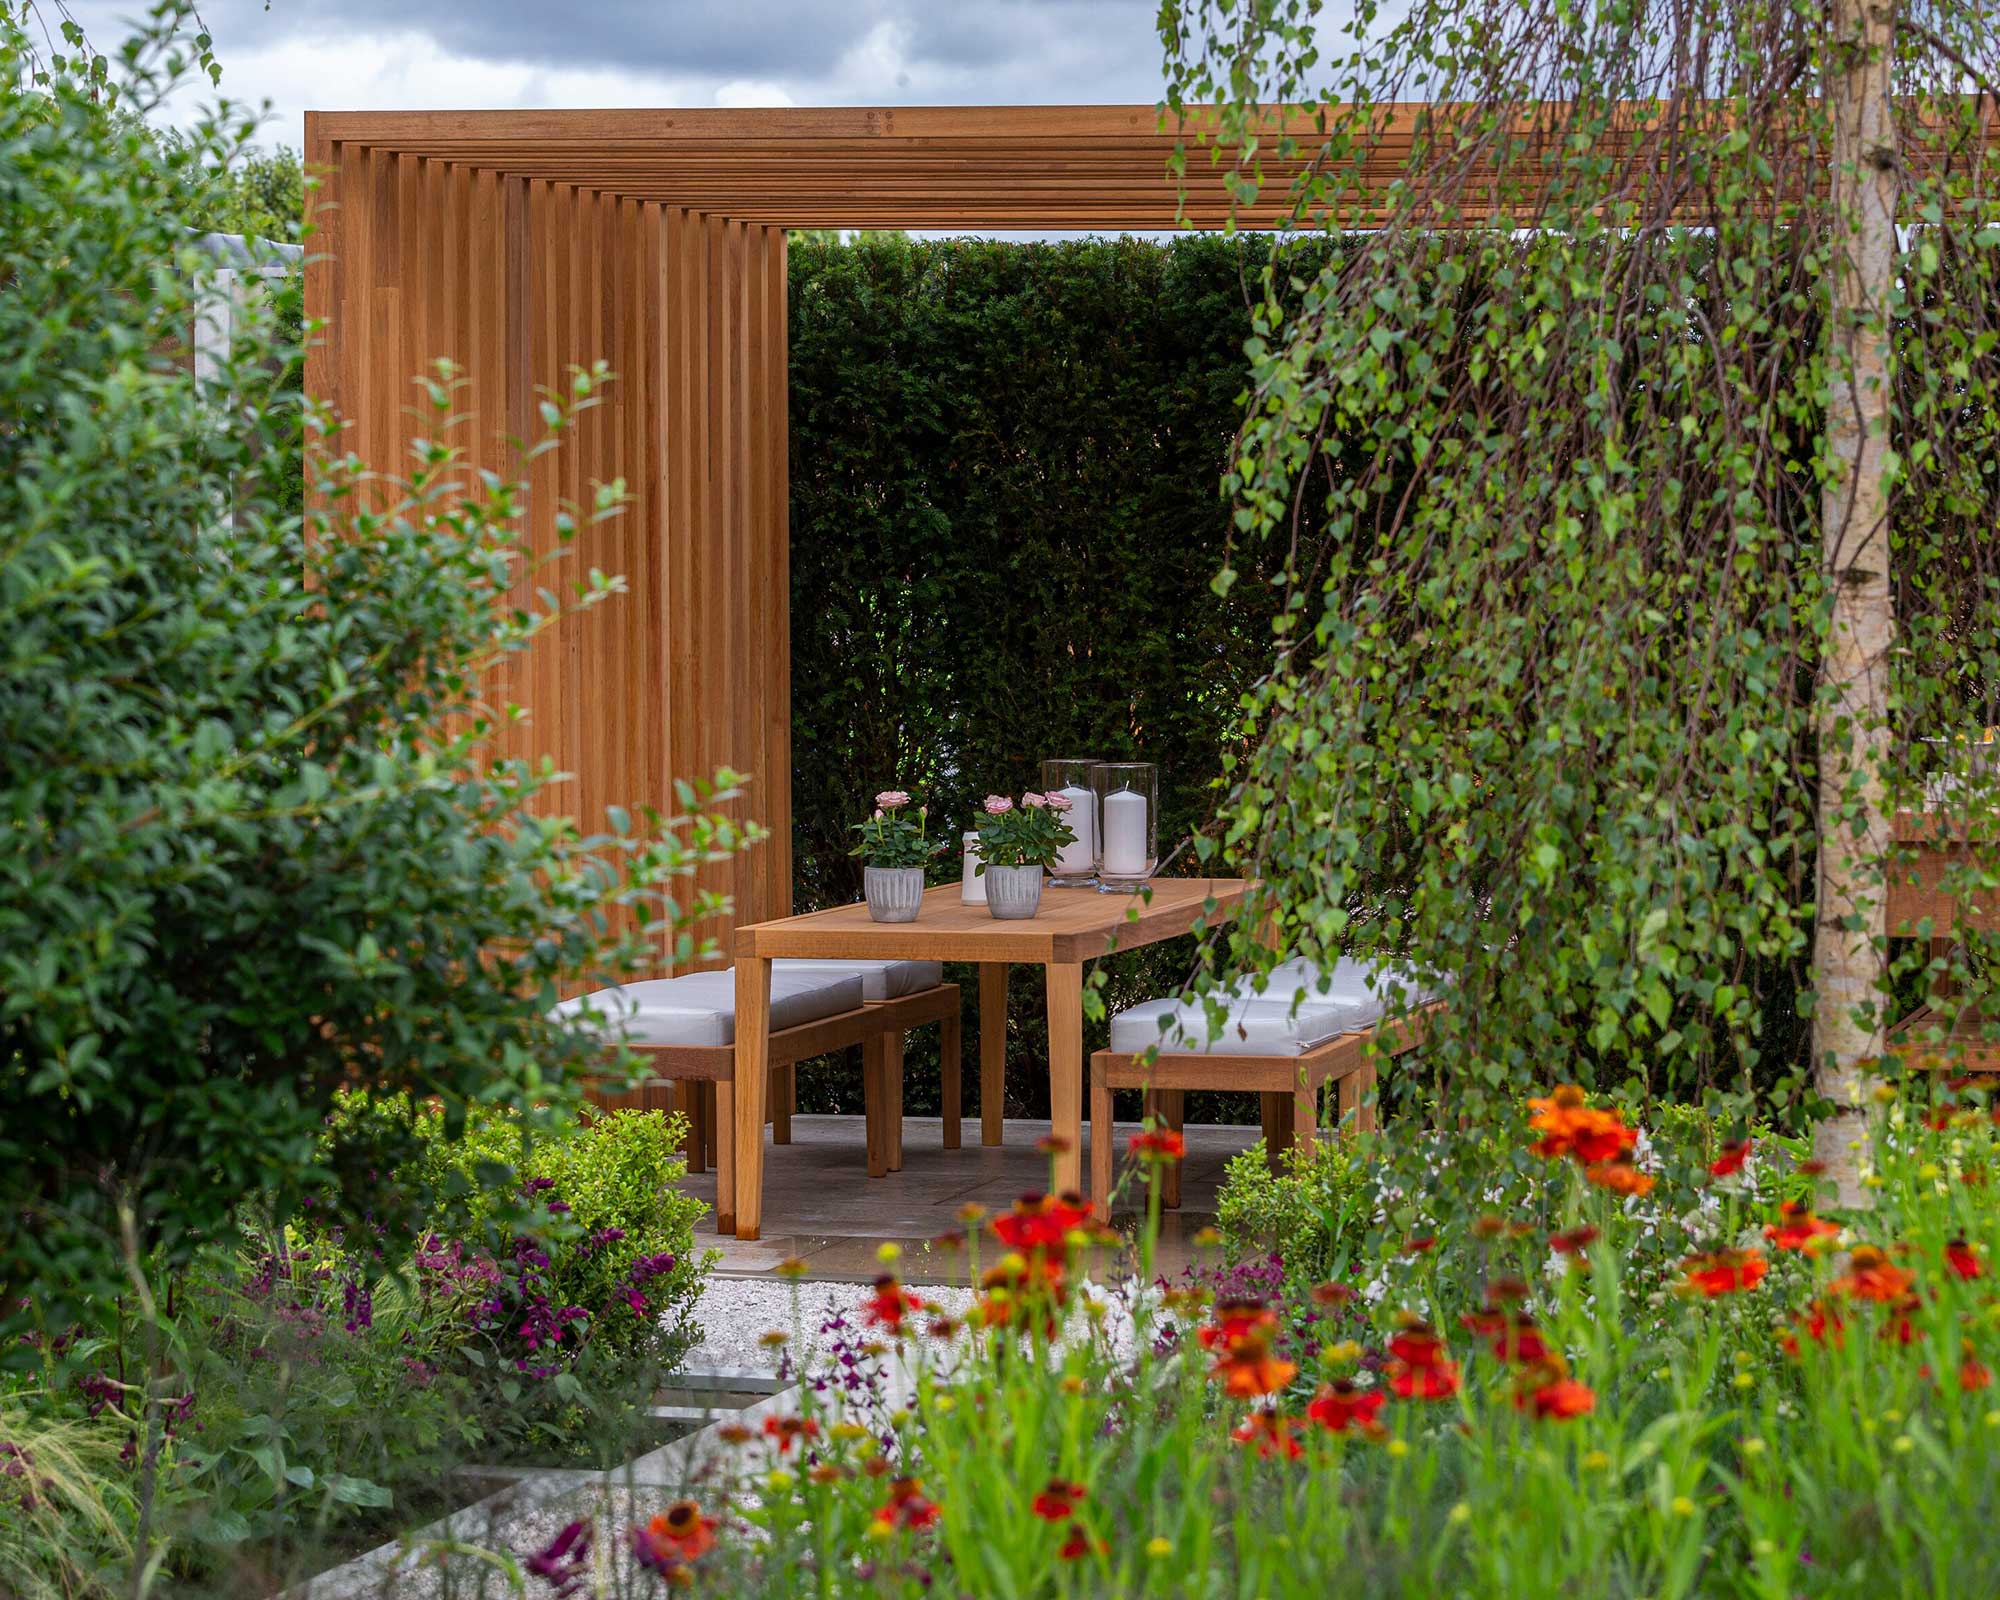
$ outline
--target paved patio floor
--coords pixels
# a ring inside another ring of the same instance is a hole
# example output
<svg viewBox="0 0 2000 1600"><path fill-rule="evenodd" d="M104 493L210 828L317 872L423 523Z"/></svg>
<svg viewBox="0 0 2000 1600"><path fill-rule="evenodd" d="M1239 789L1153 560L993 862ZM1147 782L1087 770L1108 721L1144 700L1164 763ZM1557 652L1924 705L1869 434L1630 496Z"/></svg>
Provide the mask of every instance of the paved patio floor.
<svg viewBox="0 0 2000 1600"><path fill-rule="evenodd" d="M1001 1147L981 1147L977 1117L964 1119L962 1149L943 1151L939 1120L907 1117L904 1127L905 1166L875 1181L866 1172L863 1122L859 1117L799 1116L793 1119L791 1145L767 1147L763 1238L753 1243L718 1237L713 1216L715 1185L713 1170L686 1178L684 1187L712 1207L696 1229L696 1244L721 1249L721 1275L762 1276L790 1256L806 1260L812 1280L868 1281L881 1270L875 1252L885 1240L903 1245L902 1275L913 1284L963 1281L964 1261L957 1254L930 1252L926 1242L957 1227L957 1211L971 1201L998 1212L1020 1194L1048 1188L1050 1164L1035 1144L1047 1131L1046 1123L1007 1121ZM1211 1222L1227 1159L1257 1142L1258 1128L1191 1124L1187 1128L1181 1209L1166 1217L1157 1260L1158 1271L1174 1277L1192 1257L1188 1239ZM1113 1218L1122 1229L1137 1226L1145 1191L1134 1182ZM1139 1125L1120 1125L1116 1135L1120 1150Z"/></svg>

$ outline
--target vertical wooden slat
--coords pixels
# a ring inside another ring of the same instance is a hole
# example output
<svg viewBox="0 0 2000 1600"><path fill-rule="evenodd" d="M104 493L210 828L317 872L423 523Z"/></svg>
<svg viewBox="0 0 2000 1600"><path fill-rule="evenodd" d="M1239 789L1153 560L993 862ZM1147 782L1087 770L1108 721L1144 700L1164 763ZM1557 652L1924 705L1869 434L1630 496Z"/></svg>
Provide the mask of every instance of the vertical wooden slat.
<svg viewBox="0 0 2000 1600"><path fill-rule="evenodd" d="M767 533L773 613L766 656L770 671L762 704L767 724L765 803L773 834L767 847L775 881L774 899L762 912L767 917L790 915L793 909L792 878L791 688L789 606L789 309L787 235L782 227L767 228L771 262L766 284L769 346L766 365L769 429L767 465L771 475L771 521Z"/></svg>

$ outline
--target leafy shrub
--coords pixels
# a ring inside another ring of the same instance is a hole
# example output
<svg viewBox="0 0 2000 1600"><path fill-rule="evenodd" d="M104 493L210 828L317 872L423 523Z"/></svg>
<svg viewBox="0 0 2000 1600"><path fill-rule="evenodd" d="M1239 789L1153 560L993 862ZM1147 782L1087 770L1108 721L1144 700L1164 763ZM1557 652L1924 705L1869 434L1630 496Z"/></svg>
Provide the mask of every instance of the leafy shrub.
<svg viewBox="0 0 2000 1600"><path fill-rule="evenodd" d="M171 6L127 52L119 112L83 70L53 72L44 92L0 96L0 839L0 1249L0 1363L16 1359L25 1299L46 1319L123 1288L138 1265L185 1263L254 1196L282 1221L303 1204L357 1218L373 1200L368 1176L408 1160L409 1143L331 1148L318 1136L333 1095L346 1084L439 1101L449 1137L473 1105L511 1105L552 1126L576 1103L572 1068L602 1056L594 1034L549 1012L560 990L652 962L716 901L669 898L672 881L748 835L703 814L592 836L541 816L553 771L491 759L493 672L569 611L613 597L618 581L595 573L519 610L509 598L528 573L521 484L466 479L452 443L455 379L439 373L425 394L436 424L403 478L365 481L361 464L318 447L313 513L298 515L302 440L330 440L333 423L285 386L299 356L271 308L248 308L214 387L180 359L214 264L188 244L180 207L250 135L223 113L163 145L137 126L194 68ZM608 378L582 373L544 408L550 448ZM21 82L26 48L9 11L0 16L0 81ZM614 485L574 525L617 513ZM355 1136L396 1131L380 1121L348 1124Z"/></svg>

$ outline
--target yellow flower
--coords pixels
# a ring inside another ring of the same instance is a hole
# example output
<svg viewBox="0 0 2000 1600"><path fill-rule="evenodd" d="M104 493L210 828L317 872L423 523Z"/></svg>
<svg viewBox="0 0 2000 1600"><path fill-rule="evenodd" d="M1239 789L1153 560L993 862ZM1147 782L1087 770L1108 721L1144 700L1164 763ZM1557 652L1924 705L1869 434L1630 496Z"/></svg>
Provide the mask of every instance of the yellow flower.
<svg viewBox="0 0 2000 1600"><path fill-rule="evenodd" d="M1684 1495L1675 1497L1671 1503L1671 1509L1674 1514L1683 1517L1691 1516L1695 1513L1696 1507L1692 1499Z"/></svg>
<svg viewBox="0 0 2000 1600"><path fill-rule="evenodd" d="M1401 1438L1393 1438L1388 1443L1386 1447L1388 1454L1393 1458L1401 1458L1409 1454L1409 1444Z"/></svg>
<svg viewBox="0 0 2000 1600"><path fill-rule="evenodd" d="M1345 1364L1359 1361L1363 1353L1362 1347L1357 1340L1349 1339L1326 1345L1321 1352L1327 1362Z"/></svg>
<svg viewBox="0 0 2000 1600"><path fill-rule="evenodd" d="M1462 1501L1453 1505L1448 1515L1448 1521L1454 1525L1463 1525L1471 1519L1472 1513L1469 1505Z"/></svg>
<svg viewBox="0 0 2000 1600"><path fill-rule="evenodd" d="M1757 1456L1762 1454L1766 1447L1765 1441L1759 1437L1752 1436L1742 1441L1741 1450L1745 1456Z"/></svg>
<svg viewBox="0 0 2000 1600"><path fill-rule="evenodd" d="M933 1401L933 1408L939 1415L949 1415L955 1408L955 1398L949 1394L938 1394Z"/></svg>
<svg viewBox="0 0 2000 1600"><path fill-rule="evenodd" d="M895 1531L892 1521L880 1518L876 1518L870 1522L867 1532L868 1537L877 1541L885 1541L893 1537Z"/></svg>
<svg viewBox="0 0 2000 1600"><path fill-rule="evenodd" d="M1747 1390L1755 1387L1756 1381L1755 1375L1746 1371L1737 1374L1733 1381L1735 1387L1741 1390Z"/></svg>
<svg viewBox="0 0 2000 1600"><path fill-rule="evenodd" d="M831 1425L830 1432L834 1439L851 1442L870 1437L870 1432L866 1427L847 1420L842 1420Z"/></svg>
<svg viewBox="0 0 2000 1600"><path fill-rule="evenodd" d="M1909 1453L1915 1449L1915 1442L1908 1434L1899 1436L1894 1442L1893 1447L1895 1452L1901 1454Z"/></svg>
<svg viewBox="0 0 2000 1600"><path fill-rule="evenodd" d="M1581 1464L1585 1469L1595 1471L1603 1470L1610 1465L1610 1457L1602 1450L1592 1449L1581 1457Z"/></svg>
<svg viewBox="0 0 2000 1600"><path fill-rule="evenodd" d="M1162 1559L1173 1554L1175 1547L1173 1542L1162 1536L1156 1536L1147 1543L1146 1551L1149 1556L1155 1559Z"/></svg>
<svg viewBox="0 0 2000 1600"><path fill-rule="evenodd" d="M796 1479L790 1471L782 1468L776 1468L768 1473L766 1479L767 1488L776 1493L785 1493L794 1486Z"/></svg>
<svg viewBox="0 0 2000 1600"><path fill-rule="evenodd" d="M894 1242L884 1242L878 1248L876 1253L878 1261L885 1265L891 1265L898 1261L903 1253L902 1248Z"/></svg>

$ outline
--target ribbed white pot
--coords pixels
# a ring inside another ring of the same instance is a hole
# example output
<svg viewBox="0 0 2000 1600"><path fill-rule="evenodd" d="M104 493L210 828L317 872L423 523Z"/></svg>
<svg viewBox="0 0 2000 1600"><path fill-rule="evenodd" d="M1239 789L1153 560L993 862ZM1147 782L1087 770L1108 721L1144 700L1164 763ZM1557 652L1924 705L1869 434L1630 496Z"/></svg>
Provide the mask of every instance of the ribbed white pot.
<svg viewBox="0 0 2000 1600"><path fill-rule="evenodd" d="M988 863L983 874L989 911L995 919L1016 920L1032 918L1038 910L1044 879L1044 868L1039 864L1028 866L999 866Z"/></svg>
<svg viewBox="0 0 2000 1600"><path fill-rule="evenodd" d="M873 920L883 923L902 923L916 920L920 912L925 885L925 876L923 867L897 868L881 868L870 866L864 868L865 897Z"/></svg>

